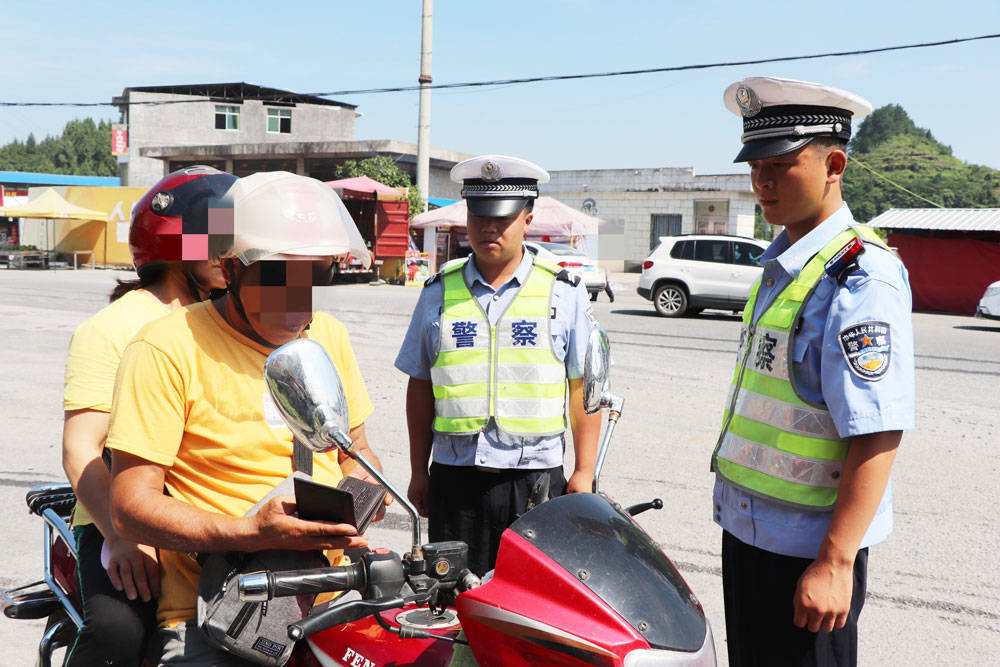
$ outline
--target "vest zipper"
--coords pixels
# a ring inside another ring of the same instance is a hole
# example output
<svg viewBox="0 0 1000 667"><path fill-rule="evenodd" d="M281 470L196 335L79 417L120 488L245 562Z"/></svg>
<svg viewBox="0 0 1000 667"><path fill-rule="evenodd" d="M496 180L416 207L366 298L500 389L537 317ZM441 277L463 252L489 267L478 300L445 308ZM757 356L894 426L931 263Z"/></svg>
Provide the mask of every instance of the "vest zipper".
<svg viewBox="0 0 1000 667"><path fill-rule="evenodd" d="M740 369L733 392L733 396L728 409L728 415L721 431L712 455L710 467L710 472L716 472L716 457L733 418L738 395L742 387L742 380L745 373L747 362L752 349L752 345L756 329L756 324L748 325L747 347L740 364Z"/></svg>
<svg viewBox="0 0 1000 667"><path fill-rule="evenodd" d="M486 428L488 427L490 420L495 419L495 408L494 403L496 375L495 372L494 355L496 354L496 327L490 324L490 344L489 348L488 361L490 372L487 394L489 411ZM489 324L488 317L486 322Z"/></svg>

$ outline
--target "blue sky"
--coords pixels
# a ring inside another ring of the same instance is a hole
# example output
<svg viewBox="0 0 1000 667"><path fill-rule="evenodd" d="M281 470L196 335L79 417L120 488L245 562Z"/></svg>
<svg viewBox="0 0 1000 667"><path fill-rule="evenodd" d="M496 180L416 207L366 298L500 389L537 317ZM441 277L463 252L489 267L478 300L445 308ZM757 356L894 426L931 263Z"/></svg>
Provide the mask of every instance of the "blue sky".
<svg viewBox="0 0 1000 667"><path fill-rule="evenodd" d="M745 166L730 163L738 148L740 121L724 109L720 96L727 84L744 76L762 74L818 81L857 92L878 106L896 102L964 161L1000 168L999 79L1000 39L926 49L745 67L434 92L431 118L433 146L471 153L499 152L529 158L550 169L694 166L699 174L745 172ZM258 2L82 3L6 0L0 38L5 56L1 101L107 101L127 86L242 81L305 93L414 84L419 72L421 1L315 2ZM437 0L434 7L433 76L436 83L646 68L842 51L1000 33L1000 1L984 0L846 3L691 1L512 0L496 2ZM357 138L416 141L417 92L337 97L358 106ZM0 108L0 141L59 133L67 120L88 115L117 120L117 111L107 107L95 109Z"/></svg>

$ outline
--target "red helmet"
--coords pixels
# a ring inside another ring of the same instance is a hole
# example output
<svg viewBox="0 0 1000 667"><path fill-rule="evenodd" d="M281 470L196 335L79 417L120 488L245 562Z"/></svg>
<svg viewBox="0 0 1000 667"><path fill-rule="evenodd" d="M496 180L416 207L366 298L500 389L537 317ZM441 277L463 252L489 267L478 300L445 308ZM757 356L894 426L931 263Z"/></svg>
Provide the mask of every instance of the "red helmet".
<svg viewBox="0 0 1000 667"><path fill-rule="evenodd" d="M147 191L134 207L129 235L129 247L136 270L152 262L174 262L184 260L208 260L229 248L220 248L220 235L232 233L232 214L219 216L220 221L229 220L221 229L212 229L210 234L209 211L238 178L211 167L198 165L172 172Z"/></svg>

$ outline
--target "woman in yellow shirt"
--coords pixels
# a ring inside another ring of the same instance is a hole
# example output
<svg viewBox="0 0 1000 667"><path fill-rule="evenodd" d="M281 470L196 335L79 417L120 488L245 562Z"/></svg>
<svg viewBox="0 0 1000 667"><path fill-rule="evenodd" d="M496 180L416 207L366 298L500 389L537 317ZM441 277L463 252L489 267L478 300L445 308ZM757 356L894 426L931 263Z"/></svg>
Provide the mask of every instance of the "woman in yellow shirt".
<svg viewBox="0 0 1000 667"><path fill-rule="evenodd" d="M102 458L108 431L115 375L127 344L144 325L179 308L204 299L214 290L226 288L218 262L212 259L228 249L231 236L225 228L226 214L213 206L237 178L209 167L192 167L169 174L146 193L135 207L128 242L139 279L119 282L110 295L111 303L79 326L74 333L67 358L64 395L63 467L79 499L72 520L77 543L84 623L65 661L71 667L79 665L139 665L155 624L156 596L159 591L159 567L156 549L124 539L114 531L110 516L110 474ZM223 228L209 233L221 220Z"/></svg>

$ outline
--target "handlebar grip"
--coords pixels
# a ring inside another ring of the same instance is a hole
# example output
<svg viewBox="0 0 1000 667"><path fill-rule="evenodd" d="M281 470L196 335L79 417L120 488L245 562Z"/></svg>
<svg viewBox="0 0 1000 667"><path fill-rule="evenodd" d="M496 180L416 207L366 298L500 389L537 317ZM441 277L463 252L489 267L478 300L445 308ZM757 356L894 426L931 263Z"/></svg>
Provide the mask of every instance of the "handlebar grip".
<svg viewBox="0 0 1000 667"><path fill-rule="evenodd" d="M296 641L332 627L358 620L365 617L388 610L403 607L406 603L400 595L376 600L358 600L336 605L319 613L310 615L298 622L288 626L288 634L289 638Z"/></svg>
<svg viewBox="0 0 1000 667"><path fill-rule="evenodd" d="M332 591L365 590L367 579L364 566L361 562L352 565L280 572L263 572L239 576L239 588L240 598L249 601L261 601L279 597L313 594ZM266 576L266 585L262 581Z"/></svg>
<svg viewBox="0 0 1000 667"><path fill-rule="evenodd" d="M626 513L633 517L643 512L653 509L658 510L662 509L664 505L662 500L659 498L655 498L651 502L641 503L626 508Z"/></svg>

